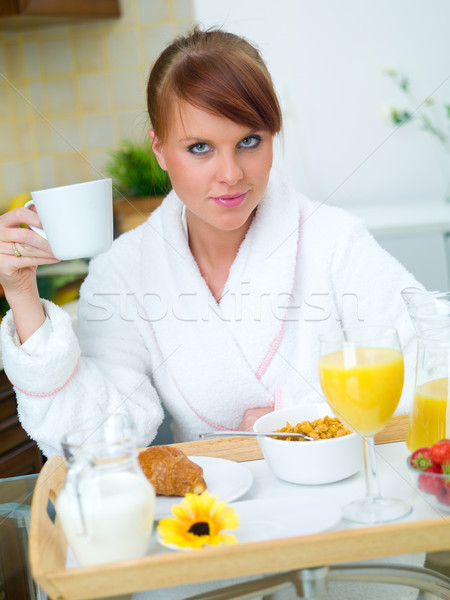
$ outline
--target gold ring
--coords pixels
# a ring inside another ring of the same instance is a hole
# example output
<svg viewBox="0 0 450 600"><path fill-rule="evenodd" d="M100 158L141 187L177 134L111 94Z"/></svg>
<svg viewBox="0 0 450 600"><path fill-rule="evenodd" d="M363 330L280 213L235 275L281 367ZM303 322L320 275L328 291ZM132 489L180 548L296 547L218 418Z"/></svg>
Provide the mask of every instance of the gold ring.
<svg viewBox="0 0 450 600"><path fill-rule="evenodd" d="M12 248L13 252L16 257L20 257L22 256L20 252L17 248L15 244L15 242L12 243Z"/></svg>

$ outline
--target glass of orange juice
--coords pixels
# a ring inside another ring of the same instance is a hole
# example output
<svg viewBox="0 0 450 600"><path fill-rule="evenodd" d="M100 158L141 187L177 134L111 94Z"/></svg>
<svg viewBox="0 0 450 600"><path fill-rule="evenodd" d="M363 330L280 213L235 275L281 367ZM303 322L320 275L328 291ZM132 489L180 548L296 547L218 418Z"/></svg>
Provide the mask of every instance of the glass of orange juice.
<svg viewBox="0 0 450 600"><path fill-rule="evenodd" d="M406 443L411 452L425 446L430 446L444 438L449 437L450 429L450 405L448 401L450 393L449 379L450 367L450 327L442 327L438 329L422 332L418 339L418 344L415 389L413 406L410 414L409 425Z"/></svg>
<svg viewBox="0 0 450 600"><path fill-rule="evenodd" d="M377 472L374 442L374 435L386 426L392 416L399 402L403 388L404 370L403 357L397 332L394 328L364 326L351 329L340 329L321 336L321 356L319 362L319 375L322 388L329 405L346 426L364 437L366 496L351 503L344 507L343 515L347 520L369 524L387 522L399 519L411 511L411 506L402 500L382 497Z"/></svg>

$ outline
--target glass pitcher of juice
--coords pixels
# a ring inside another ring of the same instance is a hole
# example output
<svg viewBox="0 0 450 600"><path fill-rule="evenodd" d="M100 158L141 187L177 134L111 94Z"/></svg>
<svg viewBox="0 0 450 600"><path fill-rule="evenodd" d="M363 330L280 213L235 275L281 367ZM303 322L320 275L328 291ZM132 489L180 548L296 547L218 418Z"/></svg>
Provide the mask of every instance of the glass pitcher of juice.
<svg viewBox="0 0 450 600"><path fill-rule="evenodd" d="M417 358L414 399L409 421L407 440L408 449L412 452L423 446L429 446L446 437L450 437L450 404L448 400L449 392L450 358L450 292L427 292L414 287L403 290L402 295L415 328L417 336Z"/></svg>
<svg viewBox="0 0 450 600"><path fill-rule="evenodd" d="M141 557L147 553L152 532L155 496L154 490L139 466L134 428L127 415L115 414L98 424L91 423L64 436L61 443L67 466L65 483L56 501L56 510L68 543L79 564L84 566Z"/></svg>

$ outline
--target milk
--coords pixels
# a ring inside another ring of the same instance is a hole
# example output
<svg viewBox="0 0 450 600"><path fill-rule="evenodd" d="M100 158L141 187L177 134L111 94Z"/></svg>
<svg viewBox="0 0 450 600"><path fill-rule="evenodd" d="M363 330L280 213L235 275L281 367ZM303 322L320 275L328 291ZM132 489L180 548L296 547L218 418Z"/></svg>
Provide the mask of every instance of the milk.
<svg viewBox="0 0 450 600"><path fill-rule="evenodd" d="M147 553L153 524L155 494L153 488L143 475L135 472L106 472L97 473L94 477L85 477L78 480L78 487L87 533L83 533L83 528L74 484L66 484L59 494L56 504L57 513L69 545L80 565L84 566L141 557Z"/></svg>

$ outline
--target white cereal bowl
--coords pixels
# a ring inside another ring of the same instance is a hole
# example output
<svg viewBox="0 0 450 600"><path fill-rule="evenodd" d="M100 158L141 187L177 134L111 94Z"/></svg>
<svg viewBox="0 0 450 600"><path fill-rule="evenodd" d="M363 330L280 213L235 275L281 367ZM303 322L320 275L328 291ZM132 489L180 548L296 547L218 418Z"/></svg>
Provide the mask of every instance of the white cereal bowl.
<svg viewBox="0 0 450 600"><path fill-rule="evenodd" d="M358 434L352 433L347 435L335 438L301 442L276 439L261 436L257 438L266 461L271 471L280 479L297 484L307 484L311 485L332 483L350 477L363 467L363 439ZM263 416L254 423L253 430L257 432L269 432L285 427L287 421L293 426L304 421L310 421L327 416L335 416L326 403L322 404L300 405L294 407L274 411Z"/></svg>

